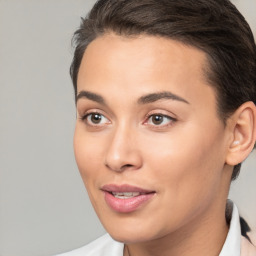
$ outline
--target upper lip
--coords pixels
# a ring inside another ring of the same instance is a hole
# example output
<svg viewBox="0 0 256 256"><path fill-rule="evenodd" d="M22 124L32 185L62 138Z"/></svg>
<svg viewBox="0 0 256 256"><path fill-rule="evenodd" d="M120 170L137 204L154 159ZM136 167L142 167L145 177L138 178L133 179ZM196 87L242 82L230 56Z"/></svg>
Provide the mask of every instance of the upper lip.
<svg viewBox="0 0 256 256"><path fill-rule="evenodd" d="M155 191L151 190L149 190L134 186L127 184L118 185L114 184L108 184L101 187L101 190L108 192L137 192L145 194L152 193L156 192Z"/></svg>

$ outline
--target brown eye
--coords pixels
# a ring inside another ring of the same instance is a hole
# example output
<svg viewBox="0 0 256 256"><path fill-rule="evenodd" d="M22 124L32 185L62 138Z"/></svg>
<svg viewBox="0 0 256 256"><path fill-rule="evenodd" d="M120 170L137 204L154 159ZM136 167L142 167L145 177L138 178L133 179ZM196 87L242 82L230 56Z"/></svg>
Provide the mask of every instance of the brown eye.
<svg viewBox="0 0 256 256"><path fill-rule="evenodd" d="M164 117L161 115L153 115L152 118L152 123L156 125L160 125L163 121Z"/></svg>
<svg viewBox="0 0 256 256"><path fill-rule="evenodd" d="M95 113L96 114L91 114L91 117L90 118L92 123L97 124L99 124L100 123L102 119L102 115Z"/></svg>

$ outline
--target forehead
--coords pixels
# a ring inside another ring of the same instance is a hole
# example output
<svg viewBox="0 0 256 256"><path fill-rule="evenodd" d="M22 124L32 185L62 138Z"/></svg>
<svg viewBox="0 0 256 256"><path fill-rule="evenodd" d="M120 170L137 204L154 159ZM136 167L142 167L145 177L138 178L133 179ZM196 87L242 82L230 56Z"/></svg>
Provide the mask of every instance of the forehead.
<svg viewBox="0 0 256 256"><path fill-rule="evenodd" d="M160 37L150 36L126 37L120 36L113 34L108 34L94 40L88 47L85 52L82 60L78 76L78 92L82 90L88 90L108 96L111 90L112 99L116 93L121 96L123 92L132 97L138 97L142 94L151 93L168 90L189 100L196 101L202 100L202 104L206 103L203 98L207 95L215 102L215 95L212 87L208 84L205 72L208 63L206 54L202 51L194 47L186 45L177 41Z"/></svg>

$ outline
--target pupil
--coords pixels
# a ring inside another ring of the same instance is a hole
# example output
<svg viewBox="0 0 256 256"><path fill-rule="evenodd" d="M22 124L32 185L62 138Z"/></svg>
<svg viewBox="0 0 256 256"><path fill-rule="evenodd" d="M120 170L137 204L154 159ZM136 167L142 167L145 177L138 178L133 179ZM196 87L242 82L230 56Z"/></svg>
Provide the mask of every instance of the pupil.
<svg viewBox="0 0 256 256"><path fill-rule="evenodd" d="M102 115L97 114L93 114L91 119L93 123L97 123L96 124L100 123L101 119L102 119L101 116Z"/></svg>
<svg viewBox="0 0 256 256"><path fill-rule="evenodd" d="M153 123L156 124L161 124L163 120L163 116L157 115L153 117Z"/></svg>

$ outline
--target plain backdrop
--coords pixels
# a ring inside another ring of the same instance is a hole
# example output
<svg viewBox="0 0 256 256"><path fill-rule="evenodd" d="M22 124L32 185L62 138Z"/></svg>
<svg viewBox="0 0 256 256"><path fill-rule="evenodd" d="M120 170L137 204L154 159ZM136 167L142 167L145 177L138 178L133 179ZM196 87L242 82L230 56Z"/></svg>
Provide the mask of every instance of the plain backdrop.
<svg viewBox="0 0 256 256"><path fill-rule="evenodd" d="M72 143L75 120L75 110L74 99L71 81L69 77L69 67L72 57L72 49L70 45L72 34L80 23L80 17L86 14L95 1L81 0L0 0L0 155L0 256L44 256L51 255L82 246L105 232L92 209L75 163L73 152ZM241 213L248 221L252 227L256 230L256 156L254 152L243 166L241 175L237 181L232 184L230 196L237 204ZM245 16L256 33L256 0L251 0L233 1Z"/></svg>

